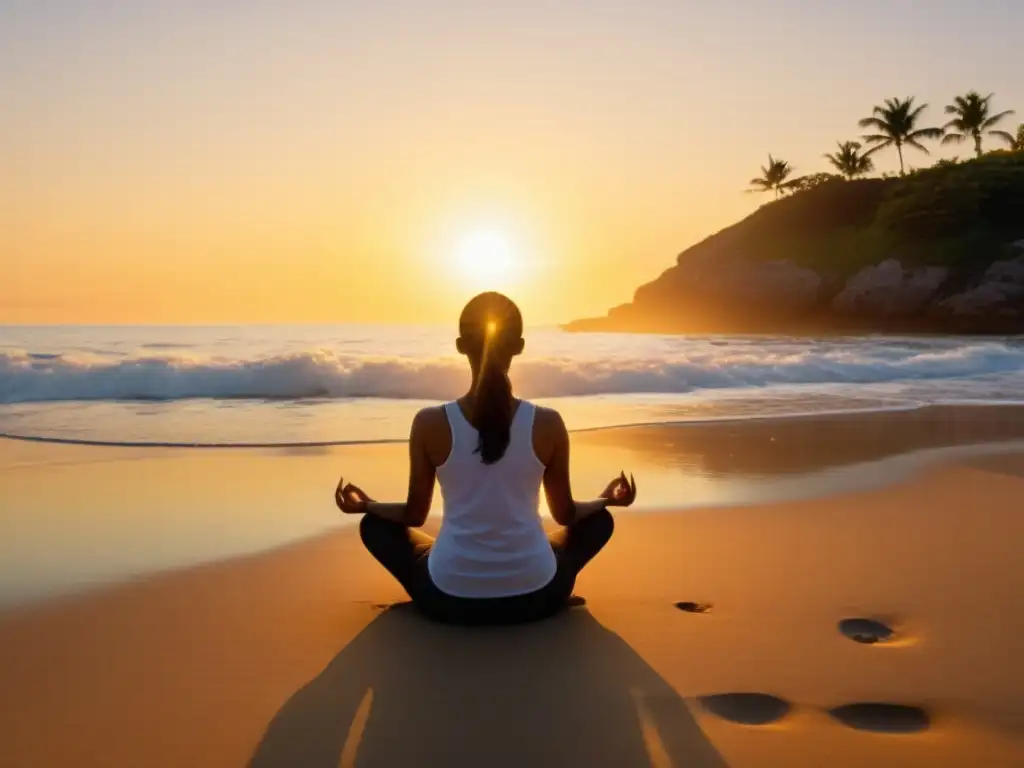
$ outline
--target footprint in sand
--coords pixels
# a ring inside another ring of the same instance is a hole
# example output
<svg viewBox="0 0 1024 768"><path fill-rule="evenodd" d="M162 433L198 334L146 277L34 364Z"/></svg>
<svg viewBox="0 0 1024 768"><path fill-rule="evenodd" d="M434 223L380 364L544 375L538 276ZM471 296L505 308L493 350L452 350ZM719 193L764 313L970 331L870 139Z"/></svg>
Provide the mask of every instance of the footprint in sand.
<svg viewBox="0 0 1024 768"><path fill-rule="evenodd" d="M690 613L709 613L712 607L711 604L699 603L687 601L682 601L674 604L676 608L682 611Z"/></svg>
<svg viewBox="0 0 1024 768"><path fill-rule="evenodd" d="M866 702L848 704L829 710L828 714L845 725L858 730L897 734L916 733L929 729L931 722L929 714L922 708L908 705L888 703Z"/></svg>
<svg viewBox="0 0 1024 768"><path fill-rule="evenodd" d="M789 713L791 706L789 702L769 694L744 692L707 695L698 697L699 702L703 708L717 716L735 723L746 725L765 725L779 721Z"/></svg>
<svg viewBox="0 0 1024 768"><path fill-rule="evenodd" d="M894 630L882 621L866 618L848 618L841 620L838 624L839 631L848 638L858 643L865 644L873 644L889 642L894 639Z"/></svg>

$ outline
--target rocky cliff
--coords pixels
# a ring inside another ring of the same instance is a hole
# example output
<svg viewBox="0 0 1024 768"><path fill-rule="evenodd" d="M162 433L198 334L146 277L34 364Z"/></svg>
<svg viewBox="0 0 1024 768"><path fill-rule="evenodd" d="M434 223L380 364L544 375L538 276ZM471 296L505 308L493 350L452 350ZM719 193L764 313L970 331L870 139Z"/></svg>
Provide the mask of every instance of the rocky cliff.
<svg viewBox="0 0 1024 768"><path fill-rule="evenodd" d="M748 218L679 254L676 264L652 282L637 288L632 302L611 309L606 316L569 323L567 330L724 333L921 332L1024 333L1024 153L995 153L970 162L937 166L904 178L833 182L765 205Z"/></svg>

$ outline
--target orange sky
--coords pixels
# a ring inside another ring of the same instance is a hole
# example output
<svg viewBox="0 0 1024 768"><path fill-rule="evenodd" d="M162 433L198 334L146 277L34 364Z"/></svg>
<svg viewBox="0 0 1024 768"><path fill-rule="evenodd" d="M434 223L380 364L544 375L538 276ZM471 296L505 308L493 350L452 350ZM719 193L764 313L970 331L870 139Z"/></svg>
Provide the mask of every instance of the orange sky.
<svg viewBox="0 0 1024 768"><path fill-rule="evenodd" d="M678 251L752 210L761 200L742 191L769 151L790 160L800 173L825 170L821 154L857 134L856 121L886 96L915 94L932 103L931 122L941 122L940 105L967 88L997 91L997 108L1024 107L1024 87L1004 59L1024 12L1005 3L979 14L960 4L937 2L927 14L906 0L818 4L726 0L712 7L665 1L464 5L454 0L280 4L223 0L203 5L99 0L93 3L10 3L0 9L0 323L445 321L476 288L502 288L520 301L531 325L602 312L670 265ZM503 239L515 267L508 278L474 279L457 261L461 242L482 229ZM907 40L903 46L879 47L874 36L883 15L887 35ZM987 40L962 61L949 54L983 32ZM774 53L763 40L791 40ZM896 161L880 155L885 170Z"/></svg>

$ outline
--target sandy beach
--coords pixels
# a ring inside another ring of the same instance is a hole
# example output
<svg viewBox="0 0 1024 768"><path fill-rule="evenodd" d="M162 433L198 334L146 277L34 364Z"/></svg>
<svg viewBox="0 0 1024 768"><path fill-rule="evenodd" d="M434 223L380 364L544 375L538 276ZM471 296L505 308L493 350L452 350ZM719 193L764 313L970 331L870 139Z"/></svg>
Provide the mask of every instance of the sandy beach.
<svg viewBox="0 0 1024 768"><path fill-rule="evenodd" d="M585 604L546 624L504 629L469 630L430 625L409 610L397 585L360 548L353 527L346 526L264 553L165 572L9 610L0 617L0 766L389 766L393 765L914 766L1016 766L1024 763L1024 616L1019 607L1024 577L1018 554L1024 531L1024 456L1005 454L932 466L883 487L816 498L731 507L619 514L615 539L577 583ZM859 624L839 626L846 619L873 619L893 631L872 644ZM180 459L157 456L144 474L181 472ZM18 448L22 471L52 447ZM107 455L122 474L138 463ZM703 612L679 610L678 602L698 603ZM188 461L222 461L208 454Z"/></svg>

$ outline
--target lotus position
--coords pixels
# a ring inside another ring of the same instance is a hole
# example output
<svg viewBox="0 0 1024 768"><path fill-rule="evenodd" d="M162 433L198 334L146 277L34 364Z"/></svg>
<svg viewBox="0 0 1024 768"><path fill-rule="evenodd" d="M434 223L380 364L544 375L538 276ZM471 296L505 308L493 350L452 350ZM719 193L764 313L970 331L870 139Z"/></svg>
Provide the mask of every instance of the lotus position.
<svg viewBox="0 0 1024 768"><path fill-rule="evenodd" d="M459 624L499 624L539 620L565 608L580 570L608 543L614 529L609 507L631 505L636 497L636 483L621 472L595 501L574 501L569 479L569 436L559 412L514 397L508 373L513 359L523 351L523 320L514 302L499 293L484 293L471 300L461 314L457 350L468 358L473 379L468 394L443 406L423 409L414 418L409 442L410 472L407 500L403 503L378 503L356 486L340 480L334 497L341 511L363 515L359 528L365 548L400 582L416 606L431 619ZM436 477L444 499L444 515L436 540L419 530L430 511ZM550 535L545 532L539 514L539 495L542 484L553 520L562 527Z"/></svg>

